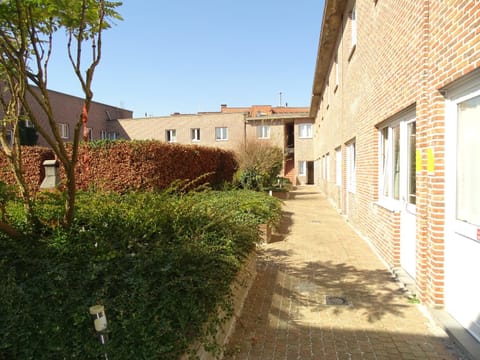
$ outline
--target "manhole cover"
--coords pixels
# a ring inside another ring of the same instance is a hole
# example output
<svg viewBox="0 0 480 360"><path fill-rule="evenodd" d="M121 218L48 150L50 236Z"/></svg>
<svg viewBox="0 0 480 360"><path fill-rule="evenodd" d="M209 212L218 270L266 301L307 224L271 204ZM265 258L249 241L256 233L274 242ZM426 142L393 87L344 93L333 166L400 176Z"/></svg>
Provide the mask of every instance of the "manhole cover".
<svg viewBox="0 0 480 360"><path fill-rule="evenodd" d="M334 296L326 295L325 298L325 304L328 305L349 305L348 301L344 298L339 296Z"/></svg>

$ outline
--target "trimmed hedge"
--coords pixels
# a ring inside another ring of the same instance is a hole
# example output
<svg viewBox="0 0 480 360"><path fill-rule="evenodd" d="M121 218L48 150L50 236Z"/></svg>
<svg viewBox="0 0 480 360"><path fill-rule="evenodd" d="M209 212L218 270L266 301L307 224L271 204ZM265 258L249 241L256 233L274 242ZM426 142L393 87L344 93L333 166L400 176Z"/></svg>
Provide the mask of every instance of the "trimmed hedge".
<svg viewBox="0 0 480 360"><path fill-rule="evenodd" d="M37 191L45 175L43 164L44 161L54 159L54 154L52 150L44 147L30 146L24 146L22 149L22 161L24 169L25 178L28 185L33 192ZM7 160L4 154L0 150L0 180L10 185L14 185L16 184L13 173Z"/></svg>
<svg viewBox="0 0 480 360"><path fill-rule="evenodd" d="M22 241L15 241L0 233L0 359L101 359L105 350L111 359L153 359L176 360L189 349L190 345L198 341L212 351L219 350L211 340L217 325L226 319L215 310L221 309L226 316L231 315L232 303L231 284L246 257L252 252L259 237L258 224L273 221L280 216L281 204L278 200L263 193L241 190L223 192L207 191L202 193L192 192L180 195L172 191L122 194L78 193L76 219L71 229L49 228ZM109 340L104 350L95 336L88 308L96 304L104 304L108 320ZM38 211L43 223L54 223L56 214L51 210L63 202L59 193L43 193L37 201ZM10 216L20 213L21 203L11 203L9 207ZM22 216L15 221L25 221Z"/></svg>
<svg viewBox="0 0 480 360"><path fill-rule="evenodd" d="M218 187L232 179L237 167L233 152L211 147L206 147L164 143L156 141L100 141L81 145L79 152L79 161L76 171L77 188L84 190L95 189L105 191L112 191L122 193L130 191L148 191L165 189L178 180L189 181L197 180L193 186L197 186L203 183L208 183L213 187ZM26 178L33 191L37 191L44 176L43 161L55 158L51 149L39 147L23 147L23 156ZM14 184L14 179L4 155L0 152L0 179L9 184ZM61 175L64 179L64 172L61 166Z"/></svg>

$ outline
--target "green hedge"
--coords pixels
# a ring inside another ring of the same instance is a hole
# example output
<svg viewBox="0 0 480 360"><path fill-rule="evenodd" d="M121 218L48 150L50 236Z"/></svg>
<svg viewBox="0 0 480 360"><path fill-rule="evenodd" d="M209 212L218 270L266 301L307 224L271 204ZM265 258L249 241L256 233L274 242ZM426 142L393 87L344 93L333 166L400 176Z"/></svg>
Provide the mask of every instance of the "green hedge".
<svg viewBox="0 0 480 360"><path fill-rule="evenodd" d="M41 234L32 234L28 240L14 241L0 234L0 359L88 359L101 358L104 350L94 335L88 308L96 304L104 304L109 324L109 340L106 350L111 359L177 359L196 339L209 346L208 336L214 325L222 321L217 315L216 309L221 306L229 315L231 309L230 286L244 258L252 251L258 238L258 224L278 220L280 205L277 199L249 191L211 191L180 194L173 191L159 193L111 194L79 193L75 225L69 231L49 226L59 214L57 204L62 201L56 194L43 194L38 201L39 212L45 225ZM8 208L10 216L15 217L20 204L11 203Z"/></svg>

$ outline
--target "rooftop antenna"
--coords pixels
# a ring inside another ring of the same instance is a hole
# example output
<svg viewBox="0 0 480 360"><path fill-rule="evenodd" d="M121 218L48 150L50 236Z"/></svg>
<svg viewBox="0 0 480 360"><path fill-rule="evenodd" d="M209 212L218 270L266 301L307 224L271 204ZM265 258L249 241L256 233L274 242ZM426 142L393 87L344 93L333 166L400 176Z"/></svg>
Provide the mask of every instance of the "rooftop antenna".
<svg viewBox="0 0 480 360"><path fill-rule="evenodd" d="M279 95L280 107L282 106L282 92L279 92Z"/></svg>

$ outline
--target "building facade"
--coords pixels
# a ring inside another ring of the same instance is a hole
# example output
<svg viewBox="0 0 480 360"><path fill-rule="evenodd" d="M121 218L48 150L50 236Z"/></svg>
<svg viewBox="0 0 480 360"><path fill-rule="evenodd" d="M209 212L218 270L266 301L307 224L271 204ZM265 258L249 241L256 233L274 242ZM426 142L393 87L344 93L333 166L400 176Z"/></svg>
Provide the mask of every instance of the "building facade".
<svg viewBox="0 0 480 360"><path fill-rule="evenodd" d="M477 156L480 152L480 6L478 1L404 0L326 0L312 92L311 116L315 118L314 143L316 182L359 232L367 238L387 264L408 274L413 281L421 301L432 307L443 308L479 341L480 337L480 287L475 286L476 262L480 257L480 195L473 184L480 184Z"/></svg>
<svg viewBox="0 0 480 360"><path fill-rule="evenodd" d="M283 175L289 178L294 184L301 183L313 183L313 119L308 116L309 108L277 107L266 105L256 105L249 107L235 107L231 108L222 104L219 112L202 112L195 114L182 114L176 113L169 116L132 119L120 119L112 123L111 129L121 138L139 140L157 140L175 143L213 146L240 152L247 142L252 141L266 142L284 149L285 154ZM312 170L308 172L309 163Z"/></svg>

